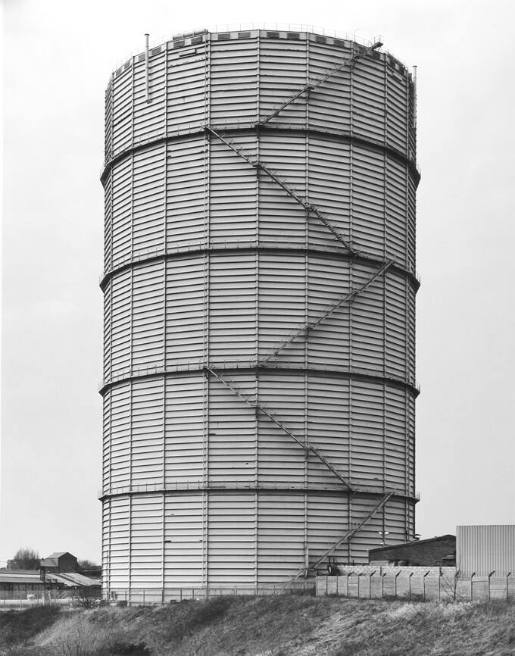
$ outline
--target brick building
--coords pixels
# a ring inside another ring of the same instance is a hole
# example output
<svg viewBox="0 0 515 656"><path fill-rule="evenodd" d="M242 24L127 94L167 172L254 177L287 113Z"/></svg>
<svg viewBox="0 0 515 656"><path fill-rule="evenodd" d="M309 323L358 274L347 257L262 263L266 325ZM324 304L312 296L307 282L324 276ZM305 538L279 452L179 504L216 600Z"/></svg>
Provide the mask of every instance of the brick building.
<svg viewBox="0 0 515 656"><path fill-rule="evenodd" d="M427 539L376 548L369 551L369 560L370 564L379 565L386 565L427 566L454 566L456 562L456 538L452 535L445 535Z"/></svg>

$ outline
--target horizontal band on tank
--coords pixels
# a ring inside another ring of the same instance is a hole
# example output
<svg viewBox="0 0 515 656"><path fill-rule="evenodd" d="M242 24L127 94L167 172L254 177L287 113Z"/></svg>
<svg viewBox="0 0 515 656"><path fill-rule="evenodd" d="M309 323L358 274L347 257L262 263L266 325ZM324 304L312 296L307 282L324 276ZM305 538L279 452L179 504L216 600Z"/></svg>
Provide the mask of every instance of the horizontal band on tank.
<svg viewBox="0 0 515 656"><path fill-rule="evenodd" d="M196 247L190 250L186 249L178 251L157 253L150 255L144 255L138 258L131 259L104 273L100 283L100 288L104 291L110 279L120 273L143 264L156 262L162 260L184 259L211 254L223 253L223 255L253 253L284 255L299 254L303 256L311 256L331 260L346 261L372 265L378 267L384 264L384 260L368 257L364 254L357 255L344 252L329 252L325 250L314 248L300 248L296 247L288 248L284 246L274 247L256 246L250 247L243 247L231 246L226 248L222 247ZM416 276L399 264L394 262L389 270L400 274L409 280L414 290L419 290L420 282Z"/></svg>
<svg viewBox="0 0 515 656"><path fill-rule="evenodd" d="M310 495L319 496L346 496L364 498L379 498L387 494L392 493L391 499L404 500L416 504L421 498L417 495L410 495L398 490L388 489L384 490L378 487L360 486L352 492L345 488L311 487L288 487L275 484L267 486L251 484L242 484L238 486L231 486L209 485L199 483L196 487L187 484L170 487L156 485L130 486L118 488L111 492L100 491L98 496L99 500L123 496L162 495L186 495L194 493L235 494L247 493L252 494Z"/></svg>
<svg viewBox="0 0 515 656"><path fill-rule="evenodd" d="M263 373L275 373L281 375L290 375L294 372L300 375L311 374L331 378L350 379L380 383L385 383L394 387L407 390L417 397L420 392L419 388L405 380L380 374L374 374L356 370L338 371L316 367L304 367L288 366L284 362L277 366L269 364L265 366L254 364L245 364L241 366L234 366L231 362L230 366L220 367L215 364L210 366L217 372L223 372L227 374L256 372L256 374ZM108 389L133 380L138 380L163 377L178 377L190 375L197 375L201 372L208 376L205 365L195 363L190 367L179 367L172 369L159 369L155 368L130 375L123 375L113 380L105 381L98 392L103 396Z"/></svg>
<svg viewBox="0 0 515 656"><path fill-rule="evenodd" d="M211 126L212 128L230 136L255 134L259 137L260 133L292 134L296 136L307 136L330 138L331 141L354 144L366 147L373 151L387 154L407 167L417 186L420 180L420 175L415 162L400 151L383 143L347 133L338 134L333 132L308 128L301 128L297 126L289 128L266 125L254 126L250 125L243 127L231 124L222 126ZM114 165L136 152L171 142L186 140L206 134L207 128L195 128L189 132L173 135L168 135L140 142L118 153L106 162L105 166L100 178L103 185Z"/></svg>

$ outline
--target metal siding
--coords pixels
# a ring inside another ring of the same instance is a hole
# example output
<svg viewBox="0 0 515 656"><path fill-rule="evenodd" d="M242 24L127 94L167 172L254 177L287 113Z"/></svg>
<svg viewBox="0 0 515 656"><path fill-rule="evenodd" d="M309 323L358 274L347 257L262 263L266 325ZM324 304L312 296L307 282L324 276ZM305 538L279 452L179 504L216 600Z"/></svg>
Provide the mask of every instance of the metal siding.
<svg viewBox="0 0 515 656"><path fill-rule="evenodd" d="M133 66L133 80L134 90L132 123L133 121L133 140L135 144L165 135L166 91L166 55L163 51L153 56L150 56L148 63L149 75L148 91L150 102L147 101L146 66L144 61L135 62Z"/></svg>
<svg viewBox="0 0 515 656"><path fill-rule="evenodd" d="M162 145L150 150L140 151L134 155L133 172L133 199L132 214L132 256L136 258L153 253L163 249L165 186L164 177L166 150Z"/></svg>
<svg viewBox="0 0 515 656"><path fill-rule="evenodd" d="M314 128L334 132L350 131L352 106L350 91L351 85L351 74L348 68L344 68L335 75L325 84L311 93L309 101L309 125ZM352 54L350 43L343 49L336 49L329 45L323 45L309 40L309 81L314 82L322 78L332 67L349 58Z"/></svg>
<svg viewBox="0 0 515 656"><path fill-rule="evenodd" d="M189 46L176 50L168 50L168 66L166 90L167 118L168 134L175 134L201 128L206 121L206 45Z"/></svg>
<svg viewBox="0 0 515 656"><path fill-rule="evenodd" d="M353 44L318 43L316 35L300 34L300 39L273 38L254 30L248 38L222 40L205 33L200 44L170 42L149 58L150 103L146 97L145 63L137 56L113 76L106 97L105 258L103 542L106 587L111 589L274 584L296 575L308 559L313 563L350 527L366 517L385 488L398 492L351 540L334 551L340 562L368 562L368 549L381 543L380 531L388 530L391 538L401 542L414 534L414 400L415 360L415 254L415 178L402 153L414 154L413 88L405 76L392 69L385 56L357 59L352 71L346 65L308 95L304 93L258 131L251 129L309 82L314 84L355 52ZM351 258L323 222L212 134L201 133L206 122L216 127L252 161L260 160L301 197L318 208L339 234L364 256ZM201 369L214 366L234 389L265 408L303 444L314 446L343 477L370 492L349 497L337 476L264 415L252 409L225 385ZM314 322L340 299L367 282L385 257L396 264L350 303L343 303L305 336L300 334L275 356L273 352L308 321Z"/></svg>
<svg viewBox="0 0 515 656"><path fill-rule="evenodd" d="M302 41L291 41L273 40L261 37L260 46L260 77L259 81L260 103L260 118L264 118L300 89L307 83L306 50L306 44ZM277 117L273 121L273 125L303 126L305 122L305 111L306 99L305 95L289 106Z"/></svg>
<svg viewBox="0 0 515 656"><path fill-rule="evenodd" d="M236 41L229 49L224 42L213 42L211 48L210 70L211 74L210 85L210 111L211 121L219 126L225 123L247 123L251 125L257 121L257 106L256 99L258 91L259 75L257 38Z"/></svg>
<svg viewBox="0 0 515 656"><path fill-rule="evenodd" d="M457 526L456 544L457 554L457 568L462 576L470 576L474 574L478 576L487 576L493 572L498 578L510 574L515 576L515 525L474 525L472 526Z"/></svg>

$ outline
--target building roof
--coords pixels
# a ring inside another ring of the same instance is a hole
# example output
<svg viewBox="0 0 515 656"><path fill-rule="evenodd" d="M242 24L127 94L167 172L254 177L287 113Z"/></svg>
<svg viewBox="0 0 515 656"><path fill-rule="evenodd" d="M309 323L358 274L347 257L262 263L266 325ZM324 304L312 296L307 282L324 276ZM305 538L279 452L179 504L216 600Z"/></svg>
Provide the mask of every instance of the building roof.
<svg viewBox="0 0 515 656"><path fill-rule="evenodd" d="M6 570L0 572L0 583L32 584L40 584L41 582L39 570Z"/></svg>
<svg viewBox="0 0 515 656"><path fill-rule="evenodd" d="M69 556L76 560L75 556L74 556L68 552L54 552L47 557L40 560L40 562L42 567L57 567L59 564L59 559L65 556Z"/></svg>
<svg viewBox="0 0 515 656"><path fill-rule="evenodd" d="M422 540L415 540L403 543L392 544L374 548L369 550L369 554L373 553L375 554L382 551L390 550L400 548L417 546L417 545L430 543L431 542L446 541L450 539L456 540L454 535L447 534L442 536L438 536Z"/></svg>
<svg viewBox="0 0 515 656"><path fill-rule="evenodd" d="M52 582L59 583L67 587L92 587L101 585L101 579L96 579L72 572L68 572L66 573L50 573L46 575L47 581Z"/></svg>
<svg viewBox="0 0 515 656"><path fill-rule="evenodd" d="M63 585L65 587L93 587L101 585L101 579L89 577L73 572L68 573L50 573L46 574L46 581L50 583L55 583ZM7 570L0 572L0 584L4 583L15 584L42 584L39 571L21 570Z"/></svg>

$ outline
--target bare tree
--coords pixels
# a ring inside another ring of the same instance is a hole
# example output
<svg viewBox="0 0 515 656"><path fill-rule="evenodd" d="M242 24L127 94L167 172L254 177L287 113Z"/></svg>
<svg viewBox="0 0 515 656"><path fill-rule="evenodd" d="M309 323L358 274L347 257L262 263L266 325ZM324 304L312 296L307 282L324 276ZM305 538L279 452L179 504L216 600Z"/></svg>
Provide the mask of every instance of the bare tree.
<svg viewBox="0 0 515 656"><path fill-rule="evenodd" d="M38 552L30 548L25 547L18 549L12 560L9 560L7 565L8 569L15 569L38 570L40 566L40 557Z"/></svg>

